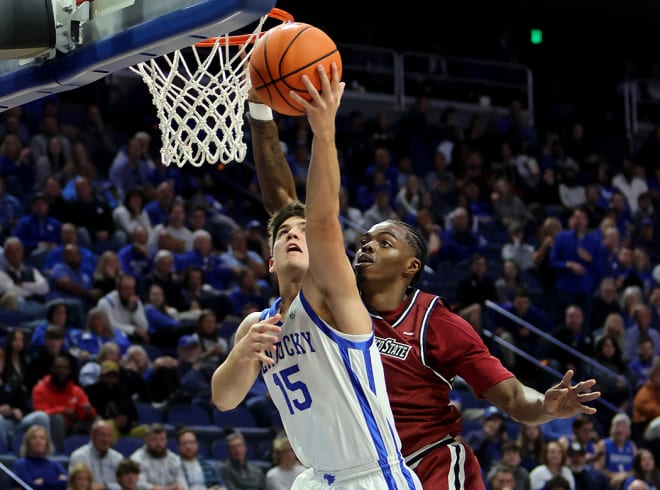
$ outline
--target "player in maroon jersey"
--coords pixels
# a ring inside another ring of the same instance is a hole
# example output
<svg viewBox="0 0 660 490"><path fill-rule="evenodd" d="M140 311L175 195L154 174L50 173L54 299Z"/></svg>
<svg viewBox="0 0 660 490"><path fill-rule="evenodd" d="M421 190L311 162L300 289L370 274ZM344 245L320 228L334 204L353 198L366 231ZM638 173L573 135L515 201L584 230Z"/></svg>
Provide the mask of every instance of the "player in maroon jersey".
<svg viewBox="0 0 660 490"><path fill-rule="evenodd" d="M363 300L373 315L377 340L384 364L389 397L406 462L417 472L425 487L435 490L454 489L478 490L484 488L478 461L469 447L455 440L461 429L461 414L448 400L455 376L459 375L471 385L477 395L483 397L521 423L538 424L557 418L565 418L580 413L594 414L595 409L584 404L599 397L600 392L591 392L595 379L571 385L573 371L568 371L561 381L543 394L524 385L491 354L471 325L447 308L441 298L410 287L422 272L426 255L424 240L416 230L403 222L389 220L373 226L362 238L355 262L356 273ZM249 115L254 159L265 207L270 214L297 198L294 181L279 142L277 126L269 117L266 108L251 95Z"/></svg>

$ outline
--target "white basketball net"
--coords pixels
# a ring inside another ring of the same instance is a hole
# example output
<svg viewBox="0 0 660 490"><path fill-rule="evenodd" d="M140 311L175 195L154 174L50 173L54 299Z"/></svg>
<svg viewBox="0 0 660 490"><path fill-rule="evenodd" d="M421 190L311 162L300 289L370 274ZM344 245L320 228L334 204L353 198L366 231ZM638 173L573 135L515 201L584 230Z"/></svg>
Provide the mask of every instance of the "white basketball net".
<svg viewBox="0 0 660 490"><path fill-rule="evenodd" d="M241 162L246 158L247 146L243 139L244 110L250 83L246 68L252 48L268 15L261 18L257 26L244 43L231 46L228 40L229 35L217 37L211 48L190 47L191 57L185 58L182 49L141 63L129 69L140 75L146 84L156 106L162 137L161 155L163 164L167 166L173 163L180 167L189 164L196 165Z"/></svg>

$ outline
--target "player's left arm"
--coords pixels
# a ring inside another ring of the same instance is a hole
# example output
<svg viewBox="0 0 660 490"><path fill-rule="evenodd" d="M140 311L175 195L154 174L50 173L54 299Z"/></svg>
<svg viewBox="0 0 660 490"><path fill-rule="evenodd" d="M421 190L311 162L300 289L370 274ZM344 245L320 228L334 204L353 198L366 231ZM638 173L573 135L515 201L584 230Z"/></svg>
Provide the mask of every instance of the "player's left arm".
<svg viewBox="0 0 660 490"><path fill-rule="evenodd" d="M551 387L543 394L530 387L523 384L516 378L509 378L498 383L491 388L483 392L482 396L494 405L507 413L516 421L527 424L538 424L559 418L567 418L579 413L592 414L596 413L596 409L584 404L600 397L600 392L590 392L591 388L595 385L596 380L591 379L572 385L571 381L574 374L572 370L568 370L559 383Z"/></svg>
<svg viewBox="0 0 660 490"><path fill-rule="evenodd" d="M318 73L322 82L320 94L306 75L301 77L312 100L308 101L291 91L291 96L304 107L313 135L311 157L307 180L306 195L305 232L309 255L309 270L303 285L303 292L314 309L327 321L340 331L353 334L372 333L371 319L361 300L351 265L345 251L342 229L339 220L339 198L340 180L339 163L335 140L335 119L344 89L344 83L340 81L337 65L332 64L332 80L329 79L323 67L319 66Z"/></svg>
<svg viewBox="0 0 660 490"><path fill-rule="evenodd" d="M294 178L281 146L277 124L268 113L273 114L262 102L252 89L248 96L249 107L248 112L248 118L251 134L253 156L256 169L257 178L265 209L271 215L288 204L298 201Z"/></svg>

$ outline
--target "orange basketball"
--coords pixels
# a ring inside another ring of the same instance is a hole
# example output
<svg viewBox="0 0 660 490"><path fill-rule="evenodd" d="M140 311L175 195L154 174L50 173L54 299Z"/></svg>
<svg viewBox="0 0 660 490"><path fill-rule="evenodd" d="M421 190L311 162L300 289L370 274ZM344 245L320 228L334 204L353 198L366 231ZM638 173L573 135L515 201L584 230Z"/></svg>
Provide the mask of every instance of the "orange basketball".
<svg viewBox="0 0 660 490"><path fill-rule="evenodd" d="M335 43L327 34L318 28L308 24L296 22L289 22L271 29L255 43L250 59L249 68L251 84L262 101L280 114L298 116L305 114L304 109L289 97L289 91L293 90L306 99L310 98L301 78L303 74L307 75L317 89L321 88L320 78L317 69L318 64L324 65L327 75L331 78L331 63L336 62L341 77L342 64L340 55Z"/></svg>

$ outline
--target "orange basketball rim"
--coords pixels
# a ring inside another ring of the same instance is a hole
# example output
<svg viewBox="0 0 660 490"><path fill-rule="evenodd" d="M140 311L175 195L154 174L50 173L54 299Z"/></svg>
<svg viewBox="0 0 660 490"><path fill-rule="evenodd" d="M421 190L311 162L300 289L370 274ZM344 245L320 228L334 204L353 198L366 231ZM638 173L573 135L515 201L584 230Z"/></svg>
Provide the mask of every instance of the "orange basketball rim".
<svg viewBox="0 0 660 490"><path fill-rule="evenodd" d="M267 31L265 31L256 36L252 34L247 34L229 35L210 38L194 44L196 47L205 48L212 48L217 41L222 46L232 46L241 45L247 42L253 43L258 39L264 35ZM292 14L280 8L274 8L267 14L268 18L280 21L283 23L292 22L295 20Z"/></svg>

